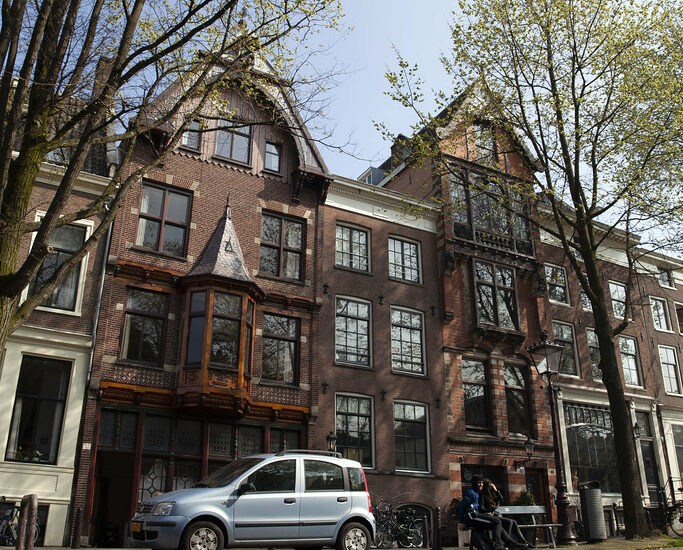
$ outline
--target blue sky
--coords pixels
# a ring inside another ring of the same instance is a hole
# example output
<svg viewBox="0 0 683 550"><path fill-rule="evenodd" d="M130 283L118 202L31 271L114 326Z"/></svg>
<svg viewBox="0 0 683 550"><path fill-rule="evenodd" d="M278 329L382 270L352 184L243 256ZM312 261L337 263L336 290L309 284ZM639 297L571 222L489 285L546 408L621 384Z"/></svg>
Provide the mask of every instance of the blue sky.
<svg viewBox="0 0 683 550"><path fill-rule="evenodd" d="M446 89L450 84L439 62L440 55L449 49L449 23L457 3L452 0L427 0L417 1L395 0L345 0L343 4L347 15L345 24L354 28L344 37L331 36L330 41L339 40L332 46L330 54L347 65L348 72L339 78L339 85L329 92L332 102L327 112L328 126L334 130L333 143L342 144L349 139L353 143L345 148L354 151L362 160L321 146L321 151L331 173L354 178L371 164L376 165L388 156L390 146L373 126L373 120L384 122L393 133L408 132L414 119L406 109L395 103L383 93L388 89L384 74L387 69L396 67L396 57L393 47L396 46L406 60L419 65L422 78L426 81L425 91L431 89Z"/></svg>

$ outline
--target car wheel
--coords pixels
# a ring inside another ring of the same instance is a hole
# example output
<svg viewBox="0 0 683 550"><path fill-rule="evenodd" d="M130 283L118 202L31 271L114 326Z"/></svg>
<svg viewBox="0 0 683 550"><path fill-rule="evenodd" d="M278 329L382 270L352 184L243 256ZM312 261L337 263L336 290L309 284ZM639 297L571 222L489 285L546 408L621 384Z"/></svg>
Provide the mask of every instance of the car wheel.
<svg viewBox="0 0 683 550"><path fill-rule="evenodd" d="M342 528L337 540L336 546L337 550L369 550L371 538L368 530L363 524L353 522L347 524Z"/></svg>
<svg viewBox="0 0 683 550"><path fill-rule="evenodd" d="M212 522L204 521L199 521L189 525L182 537L180 546L180 550L222 550L224 542L222 532L220 528Z"/></svg>

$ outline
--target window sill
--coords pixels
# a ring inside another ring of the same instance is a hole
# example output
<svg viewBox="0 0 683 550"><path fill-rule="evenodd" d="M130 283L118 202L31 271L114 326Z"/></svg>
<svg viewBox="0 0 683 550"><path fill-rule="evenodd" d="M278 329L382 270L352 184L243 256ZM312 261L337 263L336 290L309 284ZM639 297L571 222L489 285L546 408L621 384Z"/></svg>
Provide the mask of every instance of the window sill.
<svg viewBox="0 0 683 550"><path fill-rule="evenodd" d="M365 365L354 363L348 363L340 361L335 361L334 364L335 366L347 368L353 368L362 370L367 371L375 371L374 367L370 365Z"/></svg>
<svg viewBox="0 0 683 550"><path fill-rule="evenodd" d="M272 280L278 281L300 286L305 286L305 281L300 280L298 279L294 279L276 276L268 273L262 272L258 272L257 277Z"/></svg>
<svg viewBox="0 0 683 550"><path fill-rule="evenodd" d="M285 388L287 389L300 390L300 386L296 384L292 384L270 380L265 379L261 378L259 381L259 385L265 386Z"/></svg>
<svg viewBox="0 0 683 550"><path fill-rule="evenodd" d="M405 476L425 478L433 478L436 476L429 471L423 471L401 470L396 469L395 474L398 476Z"/></svg>
<svg viewBox="0 0 683 550"><path fill-rule="evenodd" d="M176 260L182 262L189 262L188 258L185 256L178 256L170 253L149 248L137 245L133 245L130 249L131 250L163 257L170 259Z"/></svg>
<svg viewBox="0 0 683 550"><path fill-rule="evenodd" d="M252 169L250 162L245 163L238 160L232 159L213 154L212 159L229 164L233 164L240 167L245 168Z"/></svg>
<svg viewBox="0 0 683 550"><path fill-rule="evenodd" d="M655 327L654 331L666 334L675 334L675 332L673 330L659 329Z"/></svg>
<svg viewBox="0 0 683 550"><path fill-rule="evenodd" d="M132 360L124 359L120 358L116 360L115 365L120 366L134 367L143 368L147 368L152 369L156 371L164 372L164 369L162 365L158 365L142 362Z"/></svg>
<svg viewBox="0 0 683 550"><path fill-rule="evenodd" d="M551 305L559 306L571 309L573 309L571 303L562 302L554 300L553 300L549 298L548 300Z"/></svg>
<svg viewBox="0 0 683 550"><path fill-rule="evenodd" d="M35 465L48 466L55 466L58 464L55 462L43 461L39 460L27 459L19 459L15 458L11 459L7 458L6 457L5 462L10 462L16 464L23 464L35 466Z"/></svg>
<svg viewBox="0 0 683 550"><path fill-rule="evenodd" d="M282 177L283 175L281 171L275 171L263 168L262 172L265 174L272 176Z"/></svg>
<svg viewBox="0 0 683 550"><path fill-rule="evenodd" d="M388 278L390 281L407 284L410 285L423 288L425 287L424 283L421 281L412 281L404 279L389 276Z"/></svg>
<svg viewBox="0 0 683 550"><path fill-rule="evenodd" d="M428 378L427 374L425 373L421 373L401 370L392 368L391 373L393 374L406 376L414 378L418 378L427 380Z"/></svg>
<svg viewBox="0 0 683 550"><path fill-rule="evenodd" d="M373 273L369 270L365 270L344 266L335 264L335 269L337 269L354 273L369 276L373 276Z"/></svg>
<svg viewBox="0 0 683 550"><path fill-rule="evenodd" d="M69 310L57 308L53 308L45 306L38 306L34 309L37 311L52 313L61 315L65 315L75 317L81 317L83 313L79 310Z"/></svg>
<svg viewBox="0 0 683 550"><path fill-rule="evenodd" d="M180 150L184 152L191 153L198 156L201 155L201 141L200 143L200 147L196 149L192 147L180 144L177 148Z"/></svg>

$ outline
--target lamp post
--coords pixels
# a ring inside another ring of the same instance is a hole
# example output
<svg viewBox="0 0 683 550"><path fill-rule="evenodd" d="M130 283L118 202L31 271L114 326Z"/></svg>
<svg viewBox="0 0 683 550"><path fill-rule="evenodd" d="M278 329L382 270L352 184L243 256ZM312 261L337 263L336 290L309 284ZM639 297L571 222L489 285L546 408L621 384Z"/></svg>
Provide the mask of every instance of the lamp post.
<svg viewBox="0 0 683 550"><path fill-rule="evenodd" d="M567 488L562 454L559 441L559 425L554 380L559 374L559 368L564 346L547 339L547 334L544 330L540 332L540 343L536 343L526 348L539 375L546 380L551 417L554 454L556 469L556 488L557 492L556 501L558 521L561 526L558 532L558 542L565 544L576 544L576 539L571 527L568 513L570 502L567 495Z"/></svg>
<svg viewBox="0 0 683 550"><path fill-rule="evenodd" d="M333 431L330 431L329 435L326 436L326 440L328 448L328 451L332 452L336 452L336 443L337 437L334 433Z"/></svg>

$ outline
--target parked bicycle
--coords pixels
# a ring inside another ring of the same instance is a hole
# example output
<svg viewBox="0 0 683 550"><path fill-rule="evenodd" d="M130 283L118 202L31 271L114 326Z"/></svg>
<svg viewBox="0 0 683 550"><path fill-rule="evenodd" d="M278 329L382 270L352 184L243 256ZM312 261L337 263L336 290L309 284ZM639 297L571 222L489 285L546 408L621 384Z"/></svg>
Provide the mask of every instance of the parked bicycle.
<svg viewBox="0 0 683 550"><path fill-rule="evenodd" d="M669 477L664 490L664 494L667 522L674 534L679 537L683 537L683 478L677 478Z"/></svg>
<svg viewBox="0 0 683 550"><path fill-rule="evenodd" d="M394 510L392 504L385 500L380 500L373 508L373 514L375 515L376 527L375 545L379 548L392 548L395 542L401 547L422 547L424 539L422 518L415 516L415 511L411 508L405 508Z"/></svg>
<svg viewBox="0 0 683 550"><path fill-rule="evenodd" d="M19 523L20 507L15 503L8 507L0 520L0 545L5 546L14 546L16 545L19 528ZM38 540L40 532L37 522L35 525L34 544ZM4 504L6 500L5 496L0 496L0 503Z"/></svg>

